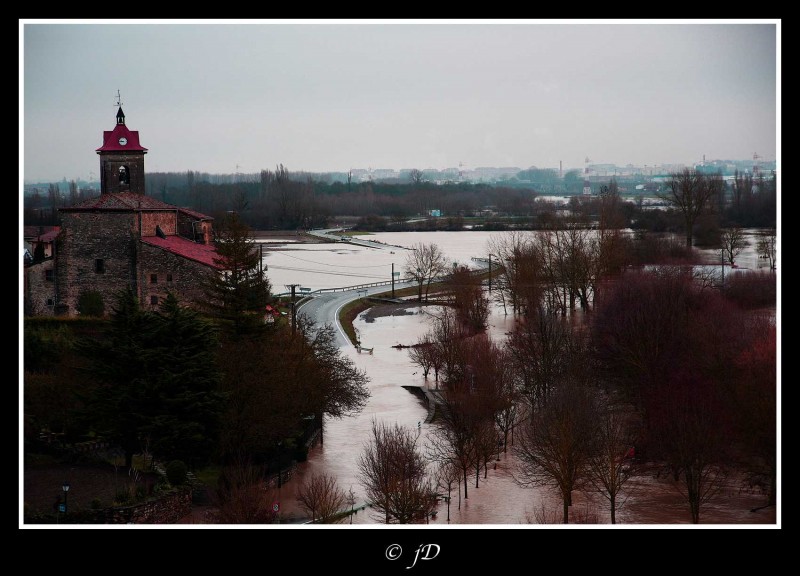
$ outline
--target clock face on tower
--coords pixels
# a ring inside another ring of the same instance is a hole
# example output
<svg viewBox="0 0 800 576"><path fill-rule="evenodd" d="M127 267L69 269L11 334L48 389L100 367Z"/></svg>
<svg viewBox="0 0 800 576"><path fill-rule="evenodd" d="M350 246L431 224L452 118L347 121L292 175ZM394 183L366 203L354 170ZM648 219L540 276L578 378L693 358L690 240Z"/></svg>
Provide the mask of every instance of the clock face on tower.
<svg viewBox="0 0 800 576"><path fill-rule="evenodd" d="M119 144L122 146L126 145L127 144L127 140L125 137L121 137L119 140Z"/></svg>

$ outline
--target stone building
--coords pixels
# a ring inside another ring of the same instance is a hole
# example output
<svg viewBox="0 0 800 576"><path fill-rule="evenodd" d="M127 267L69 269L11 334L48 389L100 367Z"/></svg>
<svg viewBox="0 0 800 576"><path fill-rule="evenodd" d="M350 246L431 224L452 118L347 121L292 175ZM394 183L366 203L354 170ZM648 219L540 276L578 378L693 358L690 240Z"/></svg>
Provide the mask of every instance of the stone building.
<svg viewBox="0 0 800 576"><path fill-rule="evenodd" d="M115 129L104 132L102 146L97 149L101 170L101 195L74 206L61 209L61 228L51 240L52 246L44 260L25 266L24 283L25 313L31 315L77 315L81 295L101 296L106 313L111 310L118 292L131 287L143 308L155 308L169 290L187 304L203 299L202 276L221 269L214 261L217 256L213 242L213 218L189 209L170 205L145 195L144 156L148 150L140 145L138 131L129 130L120 106Z"/></svg>

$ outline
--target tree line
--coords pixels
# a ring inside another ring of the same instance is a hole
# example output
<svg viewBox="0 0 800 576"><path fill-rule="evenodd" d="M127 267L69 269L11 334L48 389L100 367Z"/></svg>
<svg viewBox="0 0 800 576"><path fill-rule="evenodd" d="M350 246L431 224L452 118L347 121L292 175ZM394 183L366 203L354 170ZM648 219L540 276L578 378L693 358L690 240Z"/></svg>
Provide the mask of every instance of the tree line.
<svg viewBox="0 0 800 576"><path fill-rule="evenodd" d="M325 226L338 216L360 217L359 228L373 231L419 229L463 229L463 218L490 214L482 229L535 228L547 227L559 218L558 207L549 202L536 202L537 195L552 193L550 179L535 178L521 187L498 184L455 182L438 184L414 177L408 182L378 182L326 181L307 173L293 173L280 163L274 170L262 170L257 177L221 178L194 171L183 173L148 173L146 194L170 204L188 207L220 219L229 211L237 211L244 222L254 229L305 229ZM669 176L668 182L656 185L656 192L675 207L676 211L650 210L641 204L643 193L636 202L623 202L619 210L625 226L653 231L674 231L687 226L704 244L718 242L719 229L733 226L775 228L777 184L775 175L736 173L732 181L724 181L720 174L686 170ZM74 205L100 193L95 189L81 188L72 180L67 194L56 184L50 184L47 190L34 188L33 193L24 195L24 222L29 225L58 225L58 208ZM600 198L610 192L619 197L621 185L613 178L594 195L583 197L578 189L565 189L564 194L572 195L568 209L590 219L599 219ZM428 215L438 209L444 218L428 218L411 226L405 222L410 218Z"/></svg>

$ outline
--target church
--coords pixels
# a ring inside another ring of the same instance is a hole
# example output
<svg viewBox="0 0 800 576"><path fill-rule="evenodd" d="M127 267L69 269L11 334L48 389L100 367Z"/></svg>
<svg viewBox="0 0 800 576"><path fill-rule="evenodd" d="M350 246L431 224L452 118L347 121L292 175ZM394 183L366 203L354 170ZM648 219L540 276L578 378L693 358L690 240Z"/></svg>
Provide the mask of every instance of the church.
<svg viewBox="0 0 800 576"><path fill-rule="evenodd" d="M100 196L60 210L61 226L32 240L35 254L38 243L45 244L37 251L41 256L26 264L24 271L24 306L26 315L76 316L80 314L79 302L91 297L95 303L100 297L106 314L111 310L120 291L129 288L136 294L143 309L155 309L168 292L175 294L182 303L196 302L204 298L200 279L206 274L220 271L213 241L213 218L195 211L171 205L145 195L145 177L144 158L148 150L140 144L139 132L128 128L120 104L114 129L103 132L102 145L96 149L100 162Z"/></svg>

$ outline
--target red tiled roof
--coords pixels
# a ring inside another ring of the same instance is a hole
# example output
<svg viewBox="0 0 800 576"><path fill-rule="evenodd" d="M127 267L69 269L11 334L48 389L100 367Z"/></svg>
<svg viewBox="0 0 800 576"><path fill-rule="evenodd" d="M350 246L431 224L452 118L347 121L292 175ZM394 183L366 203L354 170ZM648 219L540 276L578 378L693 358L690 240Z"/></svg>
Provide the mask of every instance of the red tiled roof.
<svg viewBox="0 0 800 576"><path fill-rule="evenodd" d="M187 208L179 208L179 211L184 213L196 220L213 220L213 218L209 216Z"/></svg>
<svg viewBox="0 0 800 576"><path fill-rule="evenodd" d="M140 210L177 210L178 207L163 202L154 198L141 194L130 192L120 192L116 193L102 194L100 196L87 200L77 205L65 208L61 208L60 211L106 210L129 210L133 211Z"/></svg>
<svg viewBox="0 0 800 576"><path fill-rule="evenodd" d="M113 130L103 132L103 145L95 150L97 153L109 151L116 152L132 151L147 152L147 148L142 147L139 142L139 135L138 131L129 130L125 124L117 124ZM120 145L119 140L124 137L127 141L125 145Z"/></svg>
<svg viewBox="0 0 800 576"><path fill-rule="evenodd" d="M60 208L59 211L93 211L102 210L117 211L158 210L176 210L186 213L191 217L197 220L214 220L210 216L185 208L181 208L141 194L129 192L107 193L87 200L77 205L65 208ZM27 230L26 226L26 237L28 237Z"/></svg>
<svg viewBox="0 0 800 576"><path fill-rule="evenodd" d="M24 238L37 238L41 235L54 231L56 232L60 231L60 226L35 226L29 225L23 227L23 234Z"/></svg>
<svg viewBox="0 0 800 576"><path fill-rule="evenodd" d="M157 236L143 237L142 242L171 252L185 258L193 260L217 269L223 269L213 261L219 257L213 245L199 244L175 235L162 238Z"/></svg>
<svg viewBox="0 0 800 576"><path fill-rule="evenodd" d="M41 235L36 238L36 241L43 242L53 242L60 232L60 228L57 228Z"/></svg>

